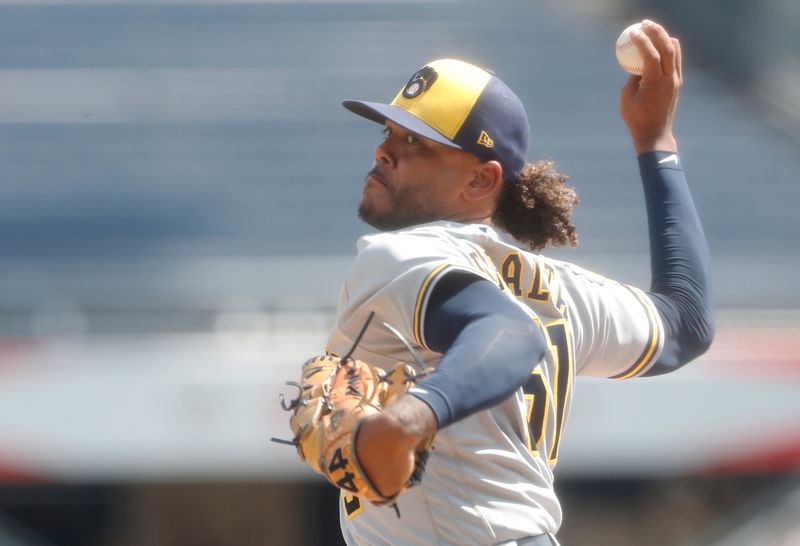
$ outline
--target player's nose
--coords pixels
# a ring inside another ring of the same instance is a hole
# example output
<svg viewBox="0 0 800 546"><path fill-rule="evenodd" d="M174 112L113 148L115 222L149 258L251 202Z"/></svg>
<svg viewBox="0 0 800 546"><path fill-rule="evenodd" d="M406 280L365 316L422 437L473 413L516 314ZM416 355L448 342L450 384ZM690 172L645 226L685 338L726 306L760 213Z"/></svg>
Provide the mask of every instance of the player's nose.
<svg viewBox="0 0 800 546"><path fill-rule="evenodd" d="M376 147L375 154L375 162L390 167L394 167L396 163L395 158L391 151L389 143L389 139L388 138L383 141Z"/></svg>

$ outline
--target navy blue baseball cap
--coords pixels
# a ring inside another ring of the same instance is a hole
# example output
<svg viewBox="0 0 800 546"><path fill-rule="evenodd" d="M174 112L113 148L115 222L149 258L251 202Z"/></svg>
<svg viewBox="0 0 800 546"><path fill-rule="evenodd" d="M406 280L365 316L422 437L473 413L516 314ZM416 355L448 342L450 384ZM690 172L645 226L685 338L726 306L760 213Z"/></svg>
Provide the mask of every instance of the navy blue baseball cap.
<svg viewBox="0 0 800 546"><path fill-rule="evenodd" d="M486 70L460 60L442 59L431 62L413 74L391 103L387 104L354 100L342 101L345 108L361 116L381 124L389 120L417 134L445 145L464 150L476 156L482 161L495 160L500 163L506 180L516 180L525 165L530 136L529 122L523 104L503 81Z"/></svg>

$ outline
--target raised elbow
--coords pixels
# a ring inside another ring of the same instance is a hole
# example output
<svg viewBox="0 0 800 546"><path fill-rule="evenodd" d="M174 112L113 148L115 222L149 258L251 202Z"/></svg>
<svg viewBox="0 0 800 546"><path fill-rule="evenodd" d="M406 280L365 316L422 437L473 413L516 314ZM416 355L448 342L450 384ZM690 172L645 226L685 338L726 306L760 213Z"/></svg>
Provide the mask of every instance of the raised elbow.
<svg viewBox="0 0 800 546"><path fill-rule="evenodd" d="M667 333L660 357L648 371L643 374L648 377L673 372L689 363L707 352L712 345L715 334L715 326L713 314L709 305L694 313L679 314L675 313L669 314L662 314L667 329Z"/></svg>
<svg viewBox="0 0 800 546"><path fill-rule="evenodd" d="M703 313L703 317L698 322L692 330L691 335L691 345L693 354L692 359L700 356L709 350L715 337L716 329L712 313Z"/></svg>

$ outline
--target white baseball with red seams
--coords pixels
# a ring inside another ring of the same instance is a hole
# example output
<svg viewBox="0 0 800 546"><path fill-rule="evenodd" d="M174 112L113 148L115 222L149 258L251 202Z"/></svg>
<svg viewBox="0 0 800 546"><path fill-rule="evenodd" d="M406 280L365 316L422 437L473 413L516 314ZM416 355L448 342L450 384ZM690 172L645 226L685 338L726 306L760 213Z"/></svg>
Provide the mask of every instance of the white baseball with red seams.
<svg viewBox="0 0 800 546"><path fill-rule="evenodd" d="M616 56L620 66L628 72L635 75L642 75L644 70L644 60L639 50L630 38L630 33L635 30L641 30L641 23L634 23L623 30L616 42Z"/></svg>

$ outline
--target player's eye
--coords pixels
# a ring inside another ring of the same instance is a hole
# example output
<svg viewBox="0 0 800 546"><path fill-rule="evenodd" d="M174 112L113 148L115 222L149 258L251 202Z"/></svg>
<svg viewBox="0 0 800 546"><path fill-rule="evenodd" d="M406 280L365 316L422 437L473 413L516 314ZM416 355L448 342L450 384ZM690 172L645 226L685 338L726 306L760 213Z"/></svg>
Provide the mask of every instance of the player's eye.
<svg viewBox="0 0 800 546"><path fill-rule="evenodd" d="M411 133L407 133L402 137L409 145L417 145L422 144L422 140L417 136ZM383 139L385 140L389 138L393 133L392 127L385 126L382 130Z"/></svg>

